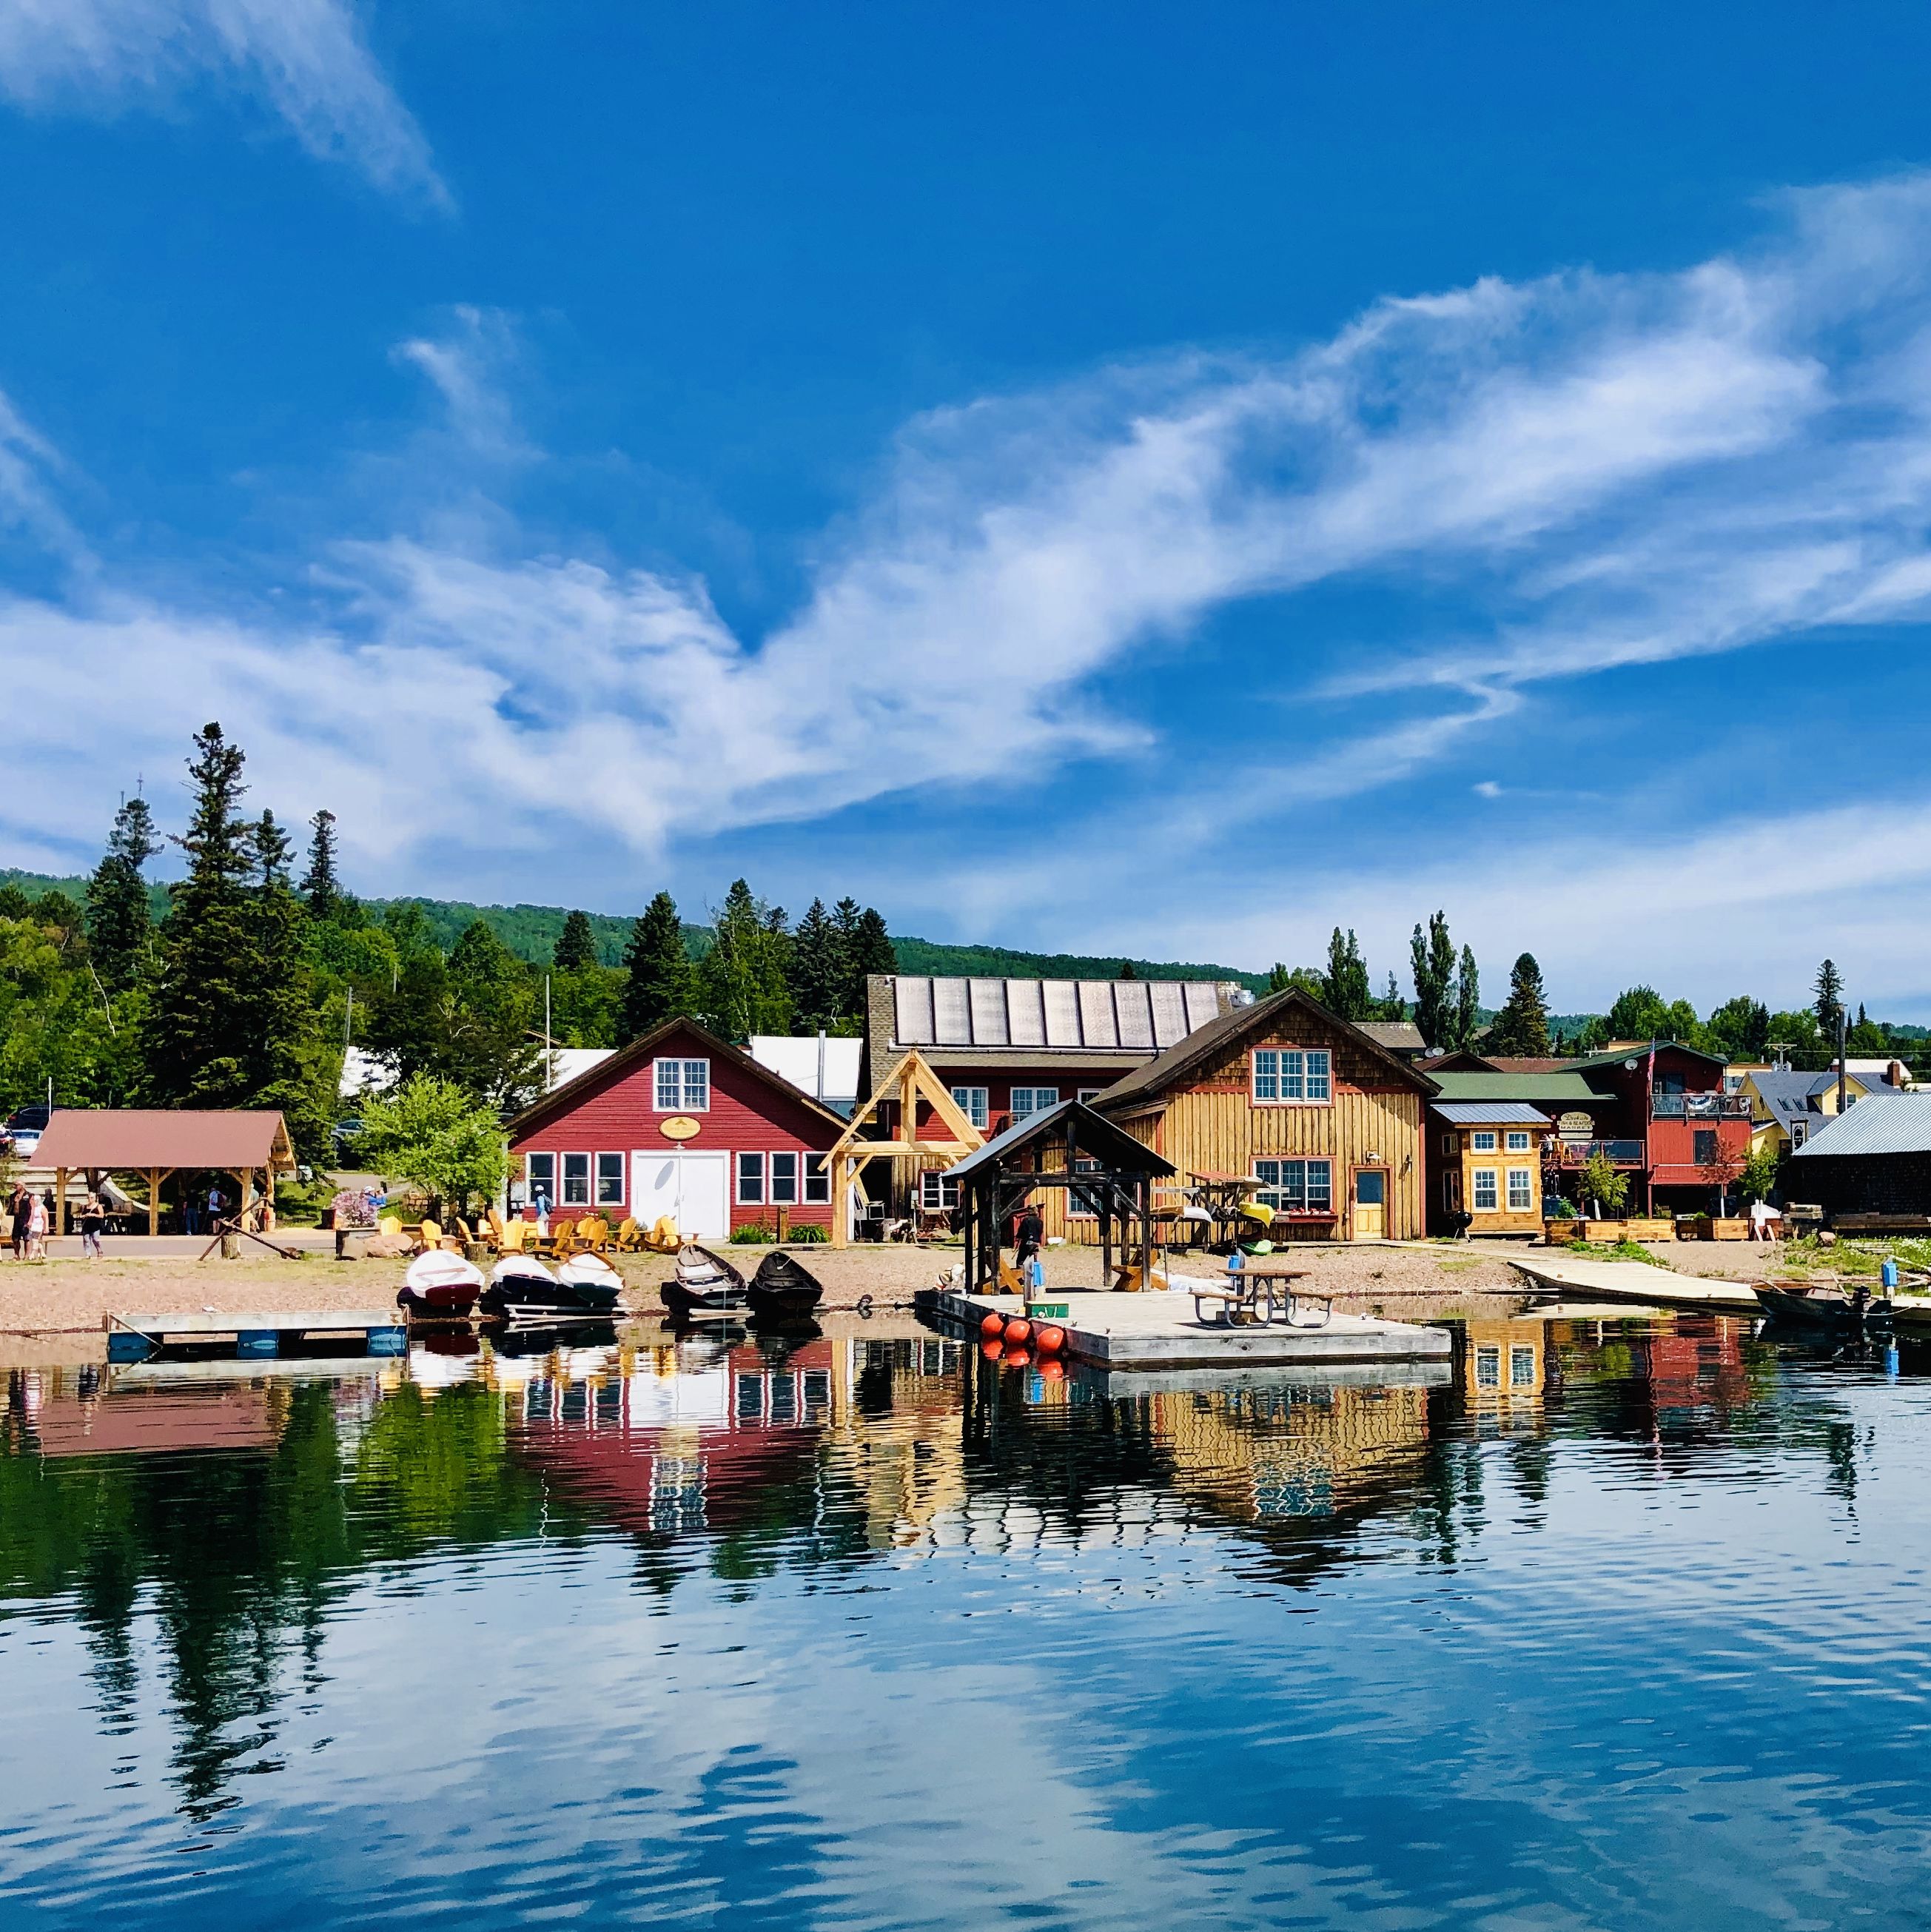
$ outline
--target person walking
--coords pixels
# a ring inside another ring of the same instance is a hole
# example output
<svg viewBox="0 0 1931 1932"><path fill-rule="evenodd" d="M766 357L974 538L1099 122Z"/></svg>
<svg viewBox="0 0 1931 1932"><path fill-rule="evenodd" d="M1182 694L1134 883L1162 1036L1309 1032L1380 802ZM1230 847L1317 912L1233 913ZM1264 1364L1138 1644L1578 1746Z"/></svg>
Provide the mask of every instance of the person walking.
<svg viewBox="0 0 1931 1932"><path fill-rule="evenodd" d="M102 1238L106 1219L104 1207L97 1194L89 1192L82 1204L79 1218L85 1257L94 1258L103 1258Z"/></svg>
<svg viewBox="0 0 1931 1932"><path fill-rule="evenodd" d="M46 1259L46 1243L49 1221L45 1198L30 1192L27 1197L26 1214L28 1240L26 1258L31 1260Z"/></svg>
<svg viewBox="0 0 1931 1932"><path fill-rule="evenodd" d="M25 1261L28 1257L29 1238L29 1194L23 1183L16 1182L8 1202L13 1258L17 1261Z"/></svg>

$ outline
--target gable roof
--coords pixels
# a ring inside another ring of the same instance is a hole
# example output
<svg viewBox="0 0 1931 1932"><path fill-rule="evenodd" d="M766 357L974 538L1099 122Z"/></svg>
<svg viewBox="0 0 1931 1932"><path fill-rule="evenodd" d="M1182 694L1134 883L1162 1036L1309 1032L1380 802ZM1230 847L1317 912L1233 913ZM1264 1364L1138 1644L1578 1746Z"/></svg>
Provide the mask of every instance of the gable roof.
<svg viewBox="0 0 1931 1932"><path fill-rule="evenodd" d="M1464 1126L1534 1126L1546 1128L1551 1124L1547 1114L1525 1102L1510 1101L1438 1100L1431 1103L1429 1112L1450 1124Z"/></svg>
<svg viewBox="0 0 1931 1932"><path fill-rule="evenodd" d="M1597 1092L1579 1072L1564 1071L1525 1073L1498 1072L1440 1072L1433 1076L1441 1100L1453 1102L1519 1102L1562 1109L1609 1106L1617 1104L1617 1096Z"/></svg>
<svg viewBox="0 0 1931 1932"><path fill-rule="evenodd" d="M1600 1052L1569 1060L1565 1064L1578 1069L1614 1064L1668 1048L1694 1057L1718 1067L1728 1065L1726 1056L1698 1049L1681 1041L1660 1039L1653 1040L1613 1042Z"/></svg>
<svg viewBox="0 0 1931 1932"><path fill-rule="evenodd" d="M1363 1051L1402 1084L1426 1096L1437 1092L1436 1081L1383 1046L1357 1026L1333 1013L1299 987L1291 987L1243 1008L1237 1008L1209 1022L1104 1091L1094 1103L1102 1112L1111 1114L1156 1104L1169 1091L1235 1043L1264 1030L1289 1011L1301 1011L1325 1026L1352 1035Z"/></svg>
<svg viewBox="0 0 1931 1932"><path fill-rule="evenodd" d="M1931 1094L1903 1094L1897 1096L1894 1105L1873 1107L1861 1103L1831 1118L1792 1155L1792 1160L1804 1160L1819 1156L1931 1153Z"/></svg>
<svg viewBox="0 0 1931 1932"><path fill-rule="evenodd" d="M1378 1019L1354 1022L1360 1030L1388 1051L1417 1057L1426 1052L1427 1045L1417 1024L1414 1021Z"/></svg>
<svg viewBox="0 0 1931 1932"><path fill-rule="evenodd" d="M58 1108L52 1114L34 1152L34 1167L127 1172L174 1168L217 1170L291 1168L295 1164L283 1115L278 1111L244 1109L176 1109L145 1110Z"/></svg>
<svg viewBox="0 0 1931 1932"><path fill-rule="evenodd" d="M1061 1137L1071 1126L1080 1155L1131 1172L1168 1178L1177 1172L1172 1163L1084 1102L1069 1099L1025 1118L947 1169L947 1180L962 1180L993 1168L1035 1143Z"/></svg>
<svg viewBox="0 0 1931 1932"><path fill-rule="evenodd" d="M650 1059L663 1041L680 1030L695 1036L711 1056L728 1062L842 1131L847 1124L844 1118L745 1052L714 1034L694 1019L679 1016L667 1020L573 1079L567 1081L534 1102L508 1122L505 1130L513 1143L560 1111L563 1111Z"/></svg>

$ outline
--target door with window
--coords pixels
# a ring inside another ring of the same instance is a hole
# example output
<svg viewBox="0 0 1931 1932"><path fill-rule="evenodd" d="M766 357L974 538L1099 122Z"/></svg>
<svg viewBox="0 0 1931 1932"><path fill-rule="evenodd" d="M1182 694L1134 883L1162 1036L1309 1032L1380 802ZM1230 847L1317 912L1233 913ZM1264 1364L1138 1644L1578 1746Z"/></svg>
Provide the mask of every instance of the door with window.
<svg viewBox="0 0 1931 1932"><path fill-rule="evenodd" d="M1357 1169L1354 1177L1352 1228L1354 1239L1360 1240L1384 1238L1387 1234L1387 1173L1379 1168Z"/></svg>
<svg viewBox="0 0 1931 1932"><path fill-rule="evenodd" d="M721 1238L729 1234L728 1164L725 1154L645 1150L634 1154L633 1214L640 1222L647 1226L665 1214L672 1216L681 1235L697 1238Z"/></svg>

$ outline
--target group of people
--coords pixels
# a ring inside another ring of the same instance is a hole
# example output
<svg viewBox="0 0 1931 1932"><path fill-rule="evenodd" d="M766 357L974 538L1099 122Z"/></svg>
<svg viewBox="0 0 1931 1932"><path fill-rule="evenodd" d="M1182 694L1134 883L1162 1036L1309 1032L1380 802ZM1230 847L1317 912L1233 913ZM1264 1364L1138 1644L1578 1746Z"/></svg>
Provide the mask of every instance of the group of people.
<svg viewBox="0 0 1931 1932"><path fill-rule="evenodd" d="M46 1242L55 1215L55 1199L51 1190L37 1195L22 1183L16 1182L7 1203L13 1258L18 1261L46 1258ZM102 1241L106 1221L106 1207L98 1195L90 1191L79 1204L76 1216L85 1256L98 1258L104 1252Z"/></svg>

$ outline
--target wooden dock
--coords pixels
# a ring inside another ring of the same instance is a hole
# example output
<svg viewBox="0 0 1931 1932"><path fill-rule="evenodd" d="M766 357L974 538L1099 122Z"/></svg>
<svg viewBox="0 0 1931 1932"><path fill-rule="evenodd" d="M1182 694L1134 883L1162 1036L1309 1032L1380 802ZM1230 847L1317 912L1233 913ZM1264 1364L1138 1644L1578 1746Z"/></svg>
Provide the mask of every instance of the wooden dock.
<svg viewBox="0 0 1931 1932"><path fill-rule="evenodd" d="M1277 1322L1223 1328L1197 1321L1190 1296L1177 1291L1136 1294L1073 1292L1052 1297L1066 1305L1066 1353L1084 1362L1112 1370L1195 1369L1323 1364L1406 1364L1452 1359L1453 1337L1444 1329L1356 1315L1334 1314L1320 1328L1292 1327ZM919 1310L976 1332L986 1313L1023 1316L1024 1302L1013 1295L964 1294L949 1288L924 1290L915 1300Z"/></svg>
<svg viewBox="0 0 1931 1932"><path fill-rule="evenodd" d="M1510 1264L1528 1280L1535 1292L1567 1300L1603 1301L1627 1305L1758 1316L1764 1312L1753 1289L1746 1283L1682 1274L1669 1269L1633 1262L1608 1261L1567 1256L1558 1249L1507 1257Z"/></svg>
<svg viewBox="0 0 1931 1932"><path fill-rule="evenodd" d="M283 1310L212 1312L208 1311L109 1313L103 1318L109 1363L139 1363L167 1346L232 1342L232 1355L243 1360L274 1359L284 1354L298 1354L324 1340L337 1343L359 1341L370 1356L400 1356L406 1353L407 1333L396 1307L370 1310Z"/></svg>

